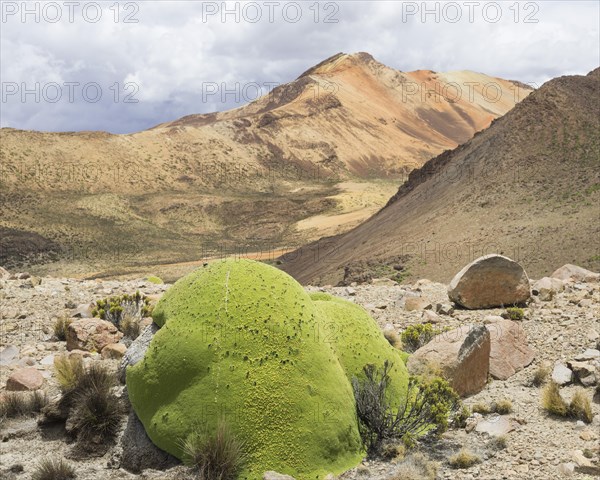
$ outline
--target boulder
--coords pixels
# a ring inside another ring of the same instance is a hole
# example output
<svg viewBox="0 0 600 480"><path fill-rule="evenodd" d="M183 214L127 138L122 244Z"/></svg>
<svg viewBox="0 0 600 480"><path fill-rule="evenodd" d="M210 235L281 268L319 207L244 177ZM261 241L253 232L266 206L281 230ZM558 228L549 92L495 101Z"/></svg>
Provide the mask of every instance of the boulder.
<svg viewBox="0 0 600 480"><path fill-rule="evenodd" d="M490 333L490 373L494 379L506 380L519 371L530 364L535 359L535 351L528 346L526 334L521 325L513 321L505 319L501 319L485 325Z"/></svg>
<svg viewBox="0 0 600 480"><path fill-rule="evenodd" d="M511 421L509 415L495 415L477 423L475 430L480 433L486 433L493 437L503 436L515 429L515 425Z"/></svg>
<svg viewBox="0 0 600 480"><path fill-rule="evenodd" d="M6 389L10 391L30 391L40 389L44 383L44 379L41 373L36 368L23 368L14 372L8 379L6 385Z"/></svg>
<svg viewBox="0 0 600 480"><path fill-rule="evenodd" d="M76 349L101 352L104 347L110 344L117 343L124 335L110 322L96 318L74 320L68 327L66 337L68 351Z"/></svg>
<svg viewBox="0 0 600 480"><path fill-rule="evenodd" d="M559 362L556 362L551 375L552 381L561 386L566 384L571 383L572 379L573 372L563 364Z"/></svg>
<svg viewBox="0 0 600 480"><path fill-rule="evenodd" d="M572 361L567 363L569 369L573 372L575 376L585 387L589 387L594 385L598 382L598 378L597 374L600 369L596 366L589 362Z"/></svg>
<svg viewBox="0 0 600 480"><path fill-rule="evenodd" d="M126 370L128 366L137 364L141 360L142 360L150 344L154 335L160 328L154 323L150 323L130 345L123 356L118 373L119 380L124 384L126 380Z"/></svg>
<svg viewBox="0 0 600 480"><path fill-rule="evenodd" d="M427 370L429 365L440 368L445 377L449 379L451 385L460 396L472 395L482 390L486 383L489 371L491 342L489 330L484 326L470 326L466 325L451 331L445 332L435 337L427 344L416 351L409 357L407 366L411 374L419 374Z"/></svg>
<svg viewBox="0 0 600 480"><path fill-rule="evenodd" d="M180 463L176 458L154 445L147 435L143 426L133 411L130 412L124 432L120 440L120 447L122 451L120 461L119 467L134 473L139 473L146 469L163 470L174 466Z"/></svg>
<svg viewBox="0 0 600 480"><path fill-rule="evenodd" d="M574 265L570 264L566 264L555 271L551 276L553 278L565 281L587 282L598 281L600 278L600 273L596 273L581 267Z"/></svg>
<svg viewBox="0 0 600 480"><path fill-rule="evenodd" d="M450 299L459 305L469 309L476 309L500 307L523 304L530 298L530 291L529 280L525 271L518 263L505 256L491 254L479 258L464 267L452 280L448 288L448 295Z"/></svg>
<svg viewBox="0 0 600 480"><path fill-rule="evenodd" d="M405 304L405 309L408 311L412 311L429 309L433 308L430 302L424 298L420 297L411 297L406 297Z"/></svg>
<svg viewBox="0 0 600 480"><path fill-rule="evenodd" d="M532 288L532 294L537 296L543 301L551 301L555 294L563 290L564 290L564 282L557 278L547 277L543 277L543 278L535 282Z"/></svg>
<svg viewBox="0 0 600 480"><path fill-rule="evenodd" d="M109 344L104 347L101 352L101 357L104 359L121 359L127 349L125 345L121 343L112 343L114 344Z"/></svg>

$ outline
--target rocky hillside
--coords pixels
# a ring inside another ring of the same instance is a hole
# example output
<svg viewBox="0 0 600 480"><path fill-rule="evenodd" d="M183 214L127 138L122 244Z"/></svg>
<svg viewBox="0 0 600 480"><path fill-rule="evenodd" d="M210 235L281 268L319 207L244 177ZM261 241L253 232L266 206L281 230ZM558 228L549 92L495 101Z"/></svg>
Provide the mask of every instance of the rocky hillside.
<svg viewBox="0 0 600 480"><path fill-rule="evenodd" d="M400 346L400 335L417 325L426 325L447 333L430 341L439 349L456 339L455 329L487 328L490 346L489 369L493 379L487 382L487 366L462 364L463 372L483 373L487 383L463 401L470 414L462 426L453 427L439 439L419 443L415 450L394 452L395 458L363 461L361 465L337 477L328 476L328 480L384 480L406 478L433 479L527 479L596 478L600 467L600 446L597 433L600 422L599 396L591 404L591 417L581 420L550 415L542 406L543 393L551 380L560 385L560 394L568 401L579 391L591 400L600 377L600 361L598 321L600 300L599 275L569 266L545 280L531 281L534 295L522 312L510 312L503 308L462 310L448 300L447 285L425 280L402 286L388 279L376 279L370 284L341 287L305 287L310 292L326 292L362 306L371 314L390 342ZM54 362L63 354L102 364L115 371L129 341L109 323L91 317L90 303L112 295L132 294L138 290L155 302L170 286L143 279L128 281L89 281L47 277L39 278L24 274L4 275L0 269L0 316L3 332L0 342L0 405L11 395L28 396L23 390L44 391L51 402L61 397ZM174 479L189 478L189 471L170 456L152 446L128 405L121 415L115 440L98 446L93 452L79 450L72 424L49 423L40 416L11 416L1 419L0 477L13 480L30 476L42 458L63 459L74 468L78 480L147 478ZM58 319L72 319L66 342L54 338L54 328ZM469 466L458 464L453 457L463 449L476 460ZM127 394L121 385L112 391L127 406ZM266 479L274 480L282 477L264 475ZM427 344L411 356L426 350ZM489 361L479 357L478 363ZM514 366L507 372L506 365Z"/></svg>
<svg viewBox="0 0 600 480"><path fill-rule="evenodd" d="M27 259L37 263L62 259L62 263L41 271L67 272L116 271L149 263L169 263L201 258L208 253L249 251L291 246L349 229L381 208L407 174L436 154L465 142L528 95L531 91L526 85L465 71L442 73L428 71L402 72L386 67L364 52L352 55L338 54L313 67L292 82L277 87L255 101L234 110L203 115L191 115L135 134L113 135L103 132L74 132L54 133L0 129L0 194L2 235L1 264L11 265Z"/></svg>
<svg viewBox="0 0 600 480"><path fill-rule="evenodd" d="M393 275L397 278L422 277L448 282L458 267L486 253L502 253L521 262L532 275L544 276L555 263L577 263L597 270L600 266L600 228L598 221L600 194L600 68L586 75L562 77L549 81L488 128L466 143L429 161L420 169L414 171L382 210L359 226L345 234L322 239L282 258L282 268L303 283L322 284L346 283L384 274Z"/></svg>

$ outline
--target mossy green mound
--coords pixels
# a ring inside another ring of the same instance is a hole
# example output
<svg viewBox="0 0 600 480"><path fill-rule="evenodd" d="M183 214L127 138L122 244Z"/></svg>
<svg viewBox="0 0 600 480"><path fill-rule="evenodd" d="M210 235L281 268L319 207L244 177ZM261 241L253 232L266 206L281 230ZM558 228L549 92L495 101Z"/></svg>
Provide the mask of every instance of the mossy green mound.
<svg viewBox="0 0 600 480"><path fill-rule="evenodd" d="M153 312L154 321L162 327L156 334L143 360L127 370L127 385L131 403L152 441L161 448L181 459L181 440L197 429L215 429L220 418L225 418L235 435L244 442L248 457L244 478L261 478L264 471L274 470L294 476L299 480L322 478L328 473L339 473L358 464L363 456L349 377L361 372L363 364L391 358L397 368L397 391L400 395L407 376L403 364L381 334L376 335L377 325L360 307L325 297L312 299L296 281L276 268L248 260L226 260L195 271L180 280L163 295ZM348 337L362 334L362 339Z"/></svg>

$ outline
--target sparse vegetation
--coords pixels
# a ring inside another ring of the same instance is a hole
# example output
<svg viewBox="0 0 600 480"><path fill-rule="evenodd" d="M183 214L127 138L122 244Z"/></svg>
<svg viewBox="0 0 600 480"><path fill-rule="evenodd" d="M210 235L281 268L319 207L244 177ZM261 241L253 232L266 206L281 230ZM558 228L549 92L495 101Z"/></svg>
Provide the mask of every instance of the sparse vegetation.
<svg viewBox="0 0 600 480"><path fill-rule="evenodd" d="M510 320L517 321L523 320L524 316L524 310L521 308L516 307L512 307L506 309L507 316Z"/></svg>
<svg viewBox="0 0 600 480"><path fill-rule="evenodd" d="M585 422L586 423L591 423L593 419L593 414L591 406L591 402L584 389L578 388L574 394L569 405L569 413L571 417L576 418Z"/></svg>
<svg viewBox="0 0 600 480"><path fill-rule="evenodd" d="M488 445L491 449L496 450L503 450L507 448L508 442L506 435L502 435L497 437L492 437Z"/></svg>
<svg viewBox="0 0 600 480"><path fill-rule="evenodd" d="M237 440L225 422L221 420L217 426L216 432L212 434L196 431L189 435L181 444L183 452L183 459L185 464L197 470L199 480L231 480L236 478L245 462L243 443Z"/></svg>
<svg viewBox="0 0 600 480"><path fill-rule="evenodd" d="M83 374L85 370L82 358L76 355L71 356L61 355L55 358L54 363L54 367L56 375L56 379L58 382L62 391L65 392L72 390L75 386Z"/></svg>
<svg viewBox="0 0 600 480"><path fill-rule="evenodd" d="M121 322L120 328L124 335L130 339L134 340L140 335L141 331L141 327L139 319L131 316L125 316Z"/></svg>
<svg viewBox="0 0 600 480"><path fill-rule="evenodd" d="M491 408L487 403L483 402L476 402L472 407L473 414L474 413L478 413L483 415L491 413L492 409Z"/></svg>
<svg viewBox="0 0 600 480"><path fill-rule="evenodd" d="M448 462L451 467L457 469L464 469L469 468L474 465L480 462L480 458L469 450L465 448L463 448L456 454L448 458Z"/></svg>
<svg viewBox="0 0 600 480"><path fill-rule="evenodd" d="M406 453L407 447L402 443L392 442L384 443L381 449L381 458L389 461L399 459L404 457Z"/></svg>
<svg viewBox="0 0 600 480"><path fill-rule="evenodd" d="M391 477L391 480L435 480L437 473L438 467L437 463L432 461L424 454L420 452L416 452L407 456L403 462L399 464L397 469Z"/></svg>
<svg viewBox="0 0 600 480"><path fill-rule="evenodd" d="M92 312L93 316L109 321L114 324L117 328L122 329L121 324L124 319L135 319L139 320L150 315L151 311L150 302L149 298L137 291L136 293L131 295L127 294L107 298L96 302L96 306Z"/></svg>
<svg viewBox="0 0 600 480"><path fill-rule="evenodd" d="M493 403L492 407L492 411L501 415L510 414L513 410L512 401L509 399L504 398Z"/></svg>
<svg viewBox="0 0 600 480"><path fill-rule="evenodd" d="M68 480L76 478L75 469L61 458L55 459L45 458L40 461L32 475L32 480Z"/></svg>
<svg viewBox="0 0 600 480"><path fill-rule="evenodd" d="M58 318L55 323L53 328L54 336L57 340L62 341L66 341L67 330L69 326L72 322L72 319L66 316Z"/></svg>
<svg viewBox="0 0 600 480"><path fill-rule="evenodd" d="M545 410L551 414L563 417L567 416L568 412L568 406L560 394L559 385L554 382L549 382L542 391L542 405Z"/></svg>
<svg viewBox="0 0 600 480"><path fill-rule="evenodd" d="M45 392L41 391L35 391L33 392L6 392L0 402L0 418L3 417L11 418L30 415L32 414L39 413L42 409L49 402Z"/></svg>
<svg viewBox="0 0 600 480"><path fill-rule="evenodd" d="M404 350L411 353L417 350L429 342L433 337L442 332L442 330L434 329L432 325L428 323L423 324L419 324L408 326L401 334L402 345Z"/></svg>
<svg viewBox="0 0 600 480"><path fill-rule="evenodd" d="M549 366L545 364L540 364L537 368L534 373L531 383L534 387L539 387L545 384L550 374L550 370Z"/></svg>
<svg viewBox="0 0 600 480"><path fill-rule="evenodd" d="M361 380L354 377L352 381L360 429L361 437L370 456L381 456L381 449L385 442L401 439L408 447L419 435L441 433L448 429L448 420L458 409L460 402L458 396L444 379L437 377L426 379L415 377L410 378L406 397L396 410L390 405L387 392L390 382L389 372L392 366L387 360L381 370L370 364L364 367L365 379Z"/></svg>
<svg viewBox="0 0 600 480"><path fill-rule="evenodd" d="M164 283L162 279L156 276L150 276L146 279L151 283L156 284L162 284Z"/></svg>

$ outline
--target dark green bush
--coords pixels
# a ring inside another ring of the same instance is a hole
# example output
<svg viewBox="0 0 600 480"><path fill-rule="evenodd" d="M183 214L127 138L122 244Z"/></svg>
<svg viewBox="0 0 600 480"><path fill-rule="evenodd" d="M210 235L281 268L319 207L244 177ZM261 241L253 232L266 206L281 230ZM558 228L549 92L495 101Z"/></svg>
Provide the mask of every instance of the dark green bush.
<svg viewBox="0 0 600 480"><path fill-rule="evenodd" d="M517 321L523 320L524 316L524 311L522 308L514 307L510 307L512 308L507 308L506 311L507 315L510 320Z"/></svg>
<svg viewBox="0 0 600 480"><path fill-rule="evenodd" d="M96 301L96 306L92 312L93 316L109 321L114 324L117 328L122 329L121 325L124 320L131 322L133 320L139 320L150 315L152 310L150 306L150 300L139 292L131 295L127 294L119 296L115 296Z"/></svg>
<svg viewBox="0 0 600 480"><path fill-rule="evenodd" d="M401 335L401 339L404 351L412 353L428 343L430 341L437 335L442 333L448 330L448 328L434 328L429 322L424 324L419 324L408 326Z"/></svg>
<svg viewBox="0 0 600 480"><path fill-rule="evenodd" d="M438 434L447 430L449 418L458 411L460 404L459 397L449 385L447 381L439 377L432 377L425 379L418 377L410 377L406 397L397 410L390 406L387 391L391 381L388 373L393 365L386 361L381 370L370 364L364 367L365 380L360 380L354 377L352 382L362 440L370 456L380 456L382 444L399 438L408 446L414 443L415 439L425 434Z"/></svg>

